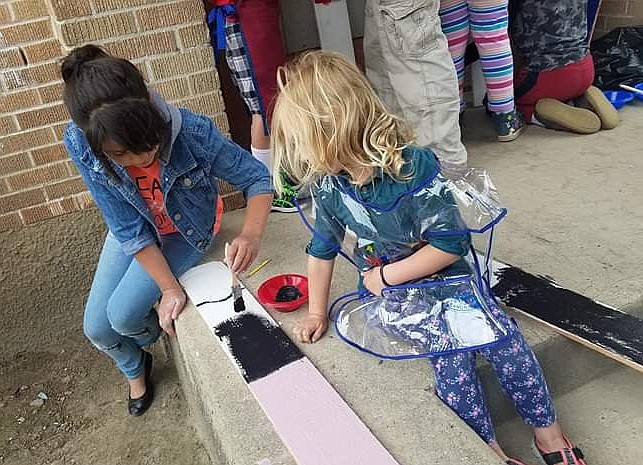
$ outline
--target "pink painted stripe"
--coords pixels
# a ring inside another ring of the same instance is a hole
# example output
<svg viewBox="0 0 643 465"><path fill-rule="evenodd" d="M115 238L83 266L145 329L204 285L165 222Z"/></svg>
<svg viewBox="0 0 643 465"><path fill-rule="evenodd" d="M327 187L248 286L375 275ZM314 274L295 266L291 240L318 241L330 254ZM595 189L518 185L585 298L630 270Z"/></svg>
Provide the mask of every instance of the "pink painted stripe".
<svg viewBox="0 0 643 465"><path fill-rule="evenodd" d="M299 465L399 465L345 402L316 369L308 359L302 359L285 366L274 373L249 384L250 389L260 404L284 443Z"/></svg>

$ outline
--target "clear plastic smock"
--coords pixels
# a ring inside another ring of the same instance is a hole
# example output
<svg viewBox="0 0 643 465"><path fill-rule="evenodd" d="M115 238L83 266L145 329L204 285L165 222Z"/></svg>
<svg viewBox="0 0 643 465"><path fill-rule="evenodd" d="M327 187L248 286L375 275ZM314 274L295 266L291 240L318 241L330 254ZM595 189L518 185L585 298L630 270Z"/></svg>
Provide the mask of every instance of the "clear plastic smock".
<svg viewBox="0 0 643 465"><path fill-rule="evenodd" d="M410 176L405 180L396 180L380 174L366 190L354 185L342 176L325 176L312 185L310 198L298 203L302 218L313 234L317 244L344 257L361 272L404 259L427 245L462 257L459 261L436 274L412 282L385 288L381 296L372 295L361 286L356 292L343 296L330 307L330 315L339 336L353 346L383 358L405 358L431 356L481 349L503 341L508 335L508 321L491 295L489 287L492 230L507 212L499 203L495 188L485 172L471 170L458 179L447 179L440 175L437 163L435 169L422 179ZM471 234L490 236L486 253L482 258L471 248ZM394 196L387 198L387 192L397 192ZM397 183L392 190L386 183Z"/></svg>

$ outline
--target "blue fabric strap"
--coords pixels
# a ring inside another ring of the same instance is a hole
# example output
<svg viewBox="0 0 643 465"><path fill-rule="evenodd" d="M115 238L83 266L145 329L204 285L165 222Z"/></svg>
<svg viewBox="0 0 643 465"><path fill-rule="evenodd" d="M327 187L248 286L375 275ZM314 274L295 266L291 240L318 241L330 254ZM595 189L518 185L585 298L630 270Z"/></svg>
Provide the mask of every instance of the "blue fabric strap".
<svg viewBox="0 0 643 465"><path fill-rule="evenodd" d="M225 51L226 47L225 25L228 17L234 17L238 14L234 3L222 6L218 6L211 9L207 16L207 22L210 34L211 43L215 51L215 60L218 60L218 52Z"/></svg>

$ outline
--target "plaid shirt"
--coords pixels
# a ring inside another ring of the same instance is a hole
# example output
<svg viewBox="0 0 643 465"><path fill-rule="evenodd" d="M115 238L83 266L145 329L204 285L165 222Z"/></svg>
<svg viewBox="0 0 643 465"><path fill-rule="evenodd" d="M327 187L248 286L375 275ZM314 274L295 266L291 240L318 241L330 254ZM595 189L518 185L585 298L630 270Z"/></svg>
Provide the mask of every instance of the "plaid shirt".
<svg viewBox="0 0 643 465"><path fill-rule="evenodd" d="M254 76L253 67L249 51L247 47L239 21L234 17L229 17L225 25L226 49L225 54L227 62L231 72L231 77L233 82L238 89L243 99L251 114L264 114L262 102L258 90L258 86Z"/></svg>

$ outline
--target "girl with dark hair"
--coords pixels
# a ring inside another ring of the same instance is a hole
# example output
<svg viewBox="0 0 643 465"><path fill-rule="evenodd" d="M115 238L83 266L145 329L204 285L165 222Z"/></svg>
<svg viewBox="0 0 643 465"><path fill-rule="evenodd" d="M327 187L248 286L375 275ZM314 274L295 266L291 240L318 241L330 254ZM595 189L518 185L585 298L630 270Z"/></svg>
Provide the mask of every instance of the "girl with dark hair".
<svg viewBox="0 0 643 465"><path fill-rule="evenodd" d="M220 133L209 118L169 105L158 95L149 91L139 71L127 60L111 56L95 45L87 45L74 50L64 59L61 70L65 84L64 100L73 120L64 131L65 145L103 216L109 230L99 260L85 309L84 330L90 341L113 359L129 383L129 414L139 416L149 408L153 399L153 388L149 381L153 356L142 348L154 342L163 330L173 336L173 323L184 307L186 298L177 278L200 260L208 249L220 227L222 204L217 188L217 179L223 179L244 191L248 199L246 220L241 232L230 245L227 255L233 272L241 272L247 269L256 257L273 197L271 178L265 166ZM151 308L160 299L156 312Z"/></svg>

